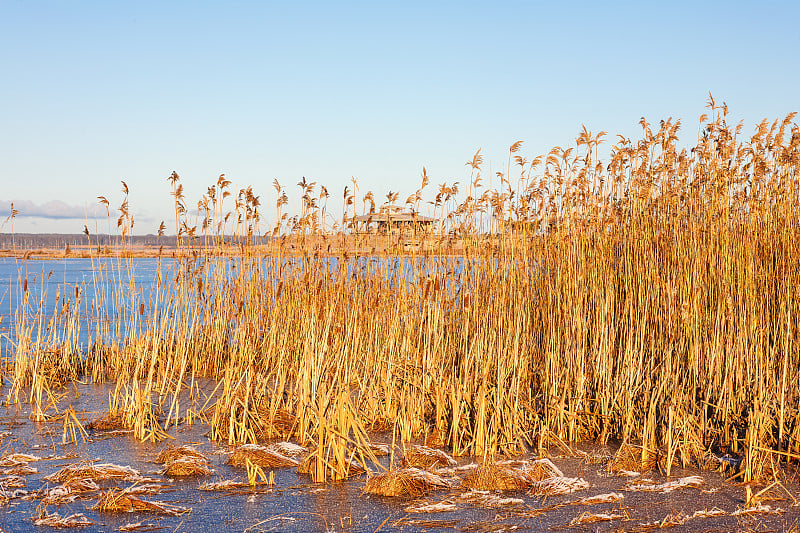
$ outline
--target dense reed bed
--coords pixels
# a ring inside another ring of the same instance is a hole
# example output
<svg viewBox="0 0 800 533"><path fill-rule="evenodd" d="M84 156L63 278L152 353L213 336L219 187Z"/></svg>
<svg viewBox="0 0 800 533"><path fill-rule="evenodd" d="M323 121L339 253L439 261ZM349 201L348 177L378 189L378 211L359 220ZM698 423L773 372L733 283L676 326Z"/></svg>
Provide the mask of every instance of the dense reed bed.
<svg viewBox="0 0 800 533"><path fill-rule="evenodd" d="M213 439L241 444L288 437L312 449L306 468L315 480L345 478L370 457L369 430L390 431L398 443L419 439L448 448L454 455L496 456L586 439L632 443L642 464L658 463L668 474L673 464L703 464L709 452L743 456L742 480L773 476L781 463L800 459L800 369L798 323L800 312L800 132L792 114L781 120L761 122L750 137L726 122L727 108L711 100L692 147L680 148L678 120L652 126L643 119L641 140L617 139L605 161L598 156L605 133L582 131L575 144L529 160L522 155L522 142L510 147L506 169L491 178L499 186L487 190L480 150L468 164L468 184L441 184L424 203L428 174L405 206L433 214L437 224L429 235L358 235L347 225L354 215L380 211L371 192L359 199L346 187L341 219L331 225L327 190L303 179L300 213L287 214L288 193L278 183L273 245L255 246L251 237L264 234L261 201L249 187L234 195L223 175L199 202L197 223L186 204L178 174L170 176L181 259L162 269L151 288L128 282L134 262L119 261L113 274L99 273L92 289L62 296L49 328L24 284L15 323L15 352L8 401L33 401L37 416L48 417L48 396L60 384L84 377L117 382L109 409L140 439L162 439L174 424L209 423ZM95 314L88 347L78 344L82 300ZM122 245L132 226L126 189L117 225ZM208 398L195 386L199 377L217 379L218 387ZM231 236L235 237L236 258L222 253ZM397 203L397 194L390 194L385 205Z"/></svg>

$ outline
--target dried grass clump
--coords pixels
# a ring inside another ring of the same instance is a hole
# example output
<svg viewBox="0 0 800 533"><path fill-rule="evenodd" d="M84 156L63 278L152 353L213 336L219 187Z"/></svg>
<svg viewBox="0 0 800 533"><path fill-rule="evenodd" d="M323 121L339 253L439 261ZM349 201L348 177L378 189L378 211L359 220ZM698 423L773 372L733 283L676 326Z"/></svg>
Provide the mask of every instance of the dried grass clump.
<svg viewBox="0 0 800 533"><path fill-rule="evenodd" d="M496 463L485 463L472 470L463 478L462 485L466 488L482 490L497 490L504 491L528 489L536 480L533 476L526 471L509 466Z"/></svg>
<svg viewBox="0 0 800 533"><path fill-rule="evenodd" d="M496 464L510 467L522 471L531 476L532 480L539 481L555 477L564 477L562 472L550 459L544 458L533 460L511 460L501 461Z"/></svg>
<svg viewBox="0 0 800 533"><path fill-rule="evenodd" d="M642 446L639 446L628 443L623 443L611 459L607 463L608 470L613 473L650 471L657 467L657 461L654 455L646 453Z"/></svg>
<svg viewBox="0 0 800 533"><path fill-rule="evenodd" d="M130 494L134 494L138 495L145 494L151 495L160 493L173 487L171 484L159 483L138 483L124 489Z"/></svg>
<svg viewBox="0 0 800 533"><path fill-rule="evenodd" d="M5 475L24 476L29 476L38 473L38 469L32 467L27 464L21 464L10 468L4 469L2 473Z"/></svg>
<svg viewBox="0 0 800 533"><path fill-rule="evenodd" d="M16 475L7 475L0 478L0 489L13 488L23 488L27 485L27 481L24 477Z"/></svg>
<svg viewBox="0 0 800 533"><path fill-rule="evenodd" d="M624 518L622 514L612 512L608 513L593 513L585 512L570 521L570 526L574 526L613 520Z"/></svg>
<svg viewBox="0 0 800 533"><path fill-rule="evenodd" d="M607 493L586 497L569 502L568 503L572 505L594 505L608 503L614 503L623 501L624 497L622 493Z"/></svg>
<svg viewBox="0 0 800 533"><path fill-rule="evenodd" d="M487 490L477 490L474 489L456 496L455 501L459 503L465 503L477 506L491 508L495 508L515 506L524 504L524 500L517 498L504 498L492 493Z"/></svg>
<svg viewBox="0 0 800 533"><path fill-rule="evenodd" d="M76 513L63 518L56 513L48 513L43 508L33 521L35 526L45 526L59 528L85 527L93 525L95 523L82 514Z"/></svg>
<svg viewBox="0 0 800 533"><path fill-rule="evenodd" d="M156 461L162 463L165 467L162 472L163 475L174 477L183 477L201 475L210 475L213 471L210 467L210 463L208 458L189 445L184 445L180 446L169 446L161 451L157 456Z"/></svg>
<svg viewBox="0 0 800 533"><path fill-rule="evenodd" d="M113 488L111 490L101 493L99 500L91 509L102 512L135 512L144 511L171 516L178 516L190 511L183 507L169 505L161 502L145 501L131 494L128 490Z"/></svg>
<svg viewBox="0 0 800 533"><path fill-rule="evenodd" d="M723 516L728 514L727 512L716 507L709 510L707 509L695 511L692 516L692 518L707 518L719 516Z"/></svg>
<svg viewBox="0 0 800 533"><path fill-rule="evenodd" d="M696 488L702 486L705 482L703 478L699 476L687 476L689 477L680 478L676 480L662 483L655 483L648 479L642 479L627 483L623 488L627 491L652 492L657 492L666 493L685 488Z"/></svg>
<svg viewBox="0 0 800 533"><path fill-rule="evenodd" d="M368 479L363 492L384 496L399 497L418 497L432 491L451 488L453 484L448 480L431 472L412 467L406 467L397 469L374 476Z"/></svg>
<svg viewBox="0 0 800 533"><path fill-rule="evenodd" d="M458 510L458 506L452 502L446 501L442 501L438 502L416 502L413 504L408 506L403 510L407 513L412 514L425 514L443 512L450 512Z"/></svg>
<svg viewBox="0 0 800 533"><path fill-rule="evenodd" d="M122 466L109 463L99 464L92 464L87 462L83 462L66 466L44 478L49 481L63 483L75 479L88 479L97 481L106 480L117 480L135 482L145 480L138 471L128 466Z"/></svg>
<svg viewBox="0 0 800 533"><path fill-rule="evenodd" d="M309 451L307 447L287 441L282 441L268 445L267 448L280 454L288 457L295 458L306 455Z"/></svg>
<svg viewBox="0 0 800 533"><path fill-rule="evenodd" d="M567 494L587 489L591 486L584 478L563 477L555 477L533 482L530 489L531 494L539 496L550 496Z"/></svg>
<svg viewBox="0 0 800 533"><path fill-rule="evenodd" d="M5 455L0 459L0 467L9 467L24 466L31 462L35 462L41 460L41 458L33 455L18 453L11 454Z"/></svg>
<svg viewBox="0 0 800 533"><path fill-rule="evenodd" d="M401 528L407 526L420 529L424 531L428 529L435 529L454 530L460 521L458 520L429 520L415 519L404 517L392 522L391 526L394 528Z"/></svg>
<svg viewBox="0 0 800 533"><path fill-rule="evenodd" d="M250 488L250 483L232 480L223 480L215 482L203 482L197 489L204 491L223 491Z"/></svg>
<svg viewBox="0 0 800 533"><path fill-rule="evenodd" d="M774 508L759 502L752 506L738 509L730 514L733 516L743 516L766 515L777 515L785 513L785 510L781 508Z"/></svg>
<svg viewBox="0 0 800 533"><path fill-rule="evenodd" d="M191 456L187 456L169 461L162 472L164 476L177 477L183 477L203 475L209 475L213 473L213 469L211 469L207 460Z"/></svg>
<svg viewBox="0 0 800 533"><path fill-rule="evenodd" d="M128 429L124 421L124 414L120 411L112 411L107 415L90 422L85 428L96 431L116 431Z"/></svg>
<svg viewBox="0 0 800 533"><path fill-rule="evenodd" d="M62 486L57 486L43 491L39 494L42 498L43 503L50 505L59 505L72 502L76 500L78 496L77 494L73 494L70 490Z"/></svg>
<svg viewBox="0 0 800 533"><path fill-rule="evenodd" d="M67 481L63 484L58 486L38 491L34 497L41 497L43 502L48 505L60 505L66 503L70 503L80 497L84 497L88 494L99 490L99 486L92 479L85 479L75 478Z"/></svg>
<svg viewBox="0 0 800 533"><path fill-rule="evenodd" d="M176 446L170 445L160 451L156 458L156 462L166 465L171 462L179 459L192 458L208 462L208 458L199 452L193 447L189 445Z"/></svg>
<svg viewBox="0 0 800 533"><path fill-rule="evenodd" d="M429 469L443 467L454 467L457 463L453 458L445 452L437 449L419 445L409 445L404 451L402 462L402 466L409 467L424 468Z"/></svg>
<svg viewBox="0 0 800 533"><path fill-rule="evenodd" d="M247 461L260 467L273 469L276 468L297 467L300 463L296 460L286 456L268 447L255 444L246 444L236 448L229 457L227 464L238 467L247 467Z"/></svg>
<svg viewBox="0 0 800 533"><path fill-rule="evenodd" d="M73 493L85 493L99 490L99 486L94 480L85 478L73 478L65 481L61 486Z"/></svg>
<svg viewBox="0 0 800 533"><path fill-rule="evenodd" d="M376 457L383 456L388 456L390 453L390 445L386 444L382 444L370 443L368 447L370 452Z"/></svg>

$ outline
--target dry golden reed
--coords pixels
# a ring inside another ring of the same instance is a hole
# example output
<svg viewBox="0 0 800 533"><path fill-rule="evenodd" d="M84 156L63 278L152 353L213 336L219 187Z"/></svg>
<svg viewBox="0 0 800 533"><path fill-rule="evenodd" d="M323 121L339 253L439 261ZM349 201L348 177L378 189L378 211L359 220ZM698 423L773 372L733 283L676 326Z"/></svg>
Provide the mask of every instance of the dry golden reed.
<svg viewBox="0 0 800 533"><path fill-rule="evenodd" d="M489 179L480 150L468 163L469 180L441 184L427 195L430 178L424 168L421 187L404 201L391 192L384 201L351 185L343 190L341 218L331 212L328 190L309 179L299 182L299 212L290 214L287 188L275 181L274 226L266 227L268 204L249 187L236 191L223 174L194 207L188 203L177 172L169 177L175 212L174 238L165 236L158 261L169 255L150 291L135 284L129 251L132 222L125 185L117 225L119 260L91 286L63 296L55 313L39 310L24 280L13 325L18 340L7 401L30 401L34 419L51 417L53 388L80 377L117 382L109 406L138 439L162 440L176 424L205 420L215 440L238 444L290 438L314 450L309 468L315 481L347 477L353 460L367 468L369 444L368 428L390 431L398 445L427 436L452 454L490 457L587 439L637 446L633 455L613 459L611 469L698 464L711 452L743 458L740 475L744 481L773 475L778 464L800 458L800 132L794 117L760 123L751 134L730 123L727 106L709 98L709 112L679 140L680 121L642 122L640 139L621 136L604 146L605 134L582 130L574 143L531 158L517 142L509 150L507 163ZM417 214L426 209L435 222L412 219L397 231L357 232L355 222L389 220L398 207ZM90 324L80 321L81 302L88 298L100 303ZM219 385L208 398L197 393L196 379L213 379ZM84 354L77 338L88 333L91 347Z"/></svg>

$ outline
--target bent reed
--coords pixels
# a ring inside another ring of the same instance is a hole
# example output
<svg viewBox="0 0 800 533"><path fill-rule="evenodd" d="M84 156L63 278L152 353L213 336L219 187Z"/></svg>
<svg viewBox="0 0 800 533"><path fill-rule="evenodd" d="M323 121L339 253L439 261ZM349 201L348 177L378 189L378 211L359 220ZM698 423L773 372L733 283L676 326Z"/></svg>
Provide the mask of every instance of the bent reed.
<svg viewBox="0 0 800 533"><path fill-rule="evenodd" d="M635 444L642 464L659 464L668 474L673 464L702 464L709 452L742 455L742 480L772 476L780 463L800 459L800 369L798 327L800 312L800 133L793 114L771 123L764 120L750 138L726 122L727 107L709 100L709 115L701 117L695 147L679 148L679 121L666 120L654 128L643 119L640 141L619 137L605 162L598 155L603 136L583 129L574 146L527 160L516 142L509 151L507 168L491 178L500 185L487 190L480 150L468 164L468 185L441 184L428 204L437 224L427 236L355 234L348 224L353 216L378 212L373 194L355 197L355 187L344 190L342 218L331 226L327 190L303 179L301 211L290 217L286 190L277 183L276 221L268 248L252 241L261 234L261 200L248 187L235 196L223 175L198 202L199 222L193 225L178 174L170 176L180 255L150 288L132 283L134 262L119 260L112 281L99 271L95 285L62 296L58 309L45 315L30 299L26 280L14 324L15 350L8 401L31 401L35 416L45 420L55 386L86 377L116 383L109 410L140 439L163 439L173 425L208 422L213 439L241 444L291 438L311 449L308 468L313 480L340 479L371 458L369 430L389 430L398 443L431 437L454 454L490 457L587 439ZM123 246L132 226L126 188L117 226ZM405 202L419 211L429 178L423 170L423 186ZM85 297L97 315L87 326L78 315ZM196 386L199 378L217 380L214 392L206 398ZM77 337L89 327L90 348L82 352ZM224 257L233 237L238 257ZM391 192L385 206L399 198Z"/></svg>

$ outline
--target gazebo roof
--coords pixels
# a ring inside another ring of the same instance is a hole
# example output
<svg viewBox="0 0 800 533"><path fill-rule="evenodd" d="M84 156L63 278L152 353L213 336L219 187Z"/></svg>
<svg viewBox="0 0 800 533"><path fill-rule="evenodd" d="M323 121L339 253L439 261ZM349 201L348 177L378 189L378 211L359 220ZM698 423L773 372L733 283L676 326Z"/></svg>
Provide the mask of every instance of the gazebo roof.
<svg viewBox="0 0 800 533"><path fill-rule="evenodd" d="M389 223L416 222L429 223L434 221L436 219L415 213L403 212L393 212L386 211L356 216L352 217L353 222L385 222Z"/></svg>

